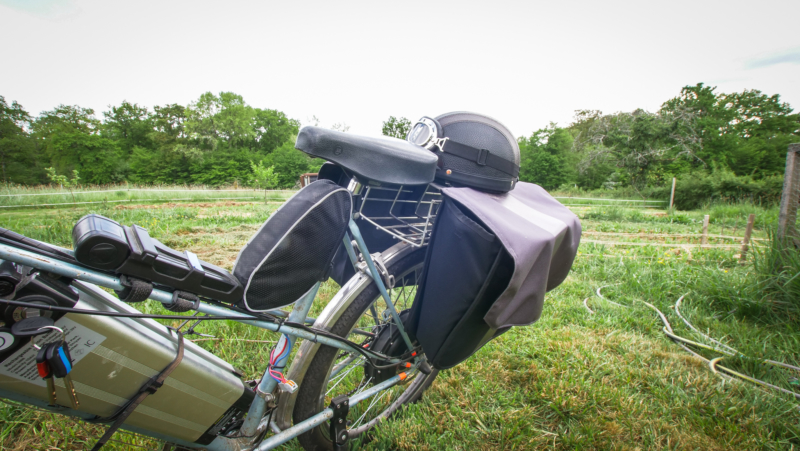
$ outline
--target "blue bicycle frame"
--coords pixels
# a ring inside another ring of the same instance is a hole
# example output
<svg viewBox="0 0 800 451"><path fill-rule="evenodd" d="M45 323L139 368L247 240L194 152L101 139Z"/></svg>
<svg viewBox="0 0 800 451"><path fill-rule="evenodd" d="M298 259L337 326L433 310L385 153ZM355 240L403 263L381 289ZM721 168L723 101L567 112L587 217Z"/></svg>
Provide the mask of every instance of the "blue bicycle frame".
<svg viewBox="0 0 800 451"><path fill-rule="evenodd" d="M14 262L59 275L116 290L125 289L119 278L0 243L0 259ZM300 423L281 431L257 444L242 439L219 436L211 443L202 447L209 450L236 451L255 449L265 451L276 447L325 422L333 416L333 412L329 407ZM240 430L240 437L256 437L269 426L265 421L265 415L275 398L272 394L278 382L266 370L256 389L256 396L251 404L245 421ZM369 252L356 222L350 219L349 230L367 267L367 274L375 282L391 316L398 327L402 337L409 349L413 347L387 289L382 276ZM253 320L234 320L242 323L287 335L288 355L298 338L312 341L353 353L361 351L344 342L315 334L306 330L261 320L253 316ZM316 283L296 304L288 314L288 322L305 323L320 284ZM397 375L357 394L350 398L350 406L355 405L368 398L399 383L404 377ZM224 307L201 302L196 311L212 315L230 316L231 310ZM173 301L173 293L153 288L150 298L170 307ZM345 233L344 244L351 262L357 267L356 254L349 237ZM169 437L155 437L173 443L189 447L197 445ZM422 361L417 355L414 367L407 371L407 376L411 377L418 371L417 367ZM268 312L286 318L287 312L277 310ZM387 358L389 363L399 363L399 359ZM236 310L236 316L252 316ZM47 408L46 403L35 403L40 407ZM63 248L63 252L72 252Z"/></svg>

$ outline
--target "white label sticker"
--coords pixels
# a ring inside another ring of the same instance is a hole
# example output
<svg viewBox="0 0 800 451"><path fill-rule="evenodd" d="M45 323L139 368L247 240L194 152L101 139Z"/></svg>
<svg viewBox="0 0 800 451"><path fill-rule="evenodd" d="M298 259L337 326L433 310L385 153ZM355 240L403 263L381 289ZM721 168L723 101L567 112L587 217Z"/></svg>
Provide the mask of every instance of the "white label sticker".
<svg viewBox="0 0 800 451"><path fill-rule="evenodd" d="M54 324L65 332L71 358L74 366L84 357L91 352L104 341L106 337L63 316ZM46 382L38 375L35 360L38 350L28 343L0 364L0 374L32 383L44 387ZM49 343L61 340L61 334L57 331L52 331L46 334L34 337L33 341L38 345Z"/></svg>

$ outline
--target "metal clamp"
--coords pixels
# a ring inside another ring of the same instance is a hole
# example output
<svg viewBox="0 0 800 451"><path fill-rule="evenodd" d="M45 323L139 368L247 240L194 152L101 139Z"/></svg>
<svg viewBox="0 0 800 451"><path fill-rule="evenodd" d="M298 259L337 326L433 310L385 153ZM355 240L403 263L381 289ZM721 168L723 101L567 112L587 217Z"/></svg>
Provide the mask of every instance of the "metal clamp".
<svg viewBox="0 0 800 451"><path fill-rule="evenodd" d="M340 395L332 400L329 407L333 410L333 416L330 421L330 436L334 450L345 450L349 435L347 431L347 416L349 412L349 397L346 395Z"/></svg>
<svg viewBox="0 0 800 451"><path fill-rule="evenodd" d="M445 137L443 138L434 138L433 142L435 147L439 147L440 152L444 152L444 146L447 140L449 140L449 137Z"/></svg>
<svg viewBox="0 0 800 451"><path fill-rule="evenodd" d="M386 266L380 253L375 253L377 254L372 254L372 258L375 263L377 268L381 275L387 290L393 289L395 284L395 279L393 275L389 274L388 270Z"/></svg>

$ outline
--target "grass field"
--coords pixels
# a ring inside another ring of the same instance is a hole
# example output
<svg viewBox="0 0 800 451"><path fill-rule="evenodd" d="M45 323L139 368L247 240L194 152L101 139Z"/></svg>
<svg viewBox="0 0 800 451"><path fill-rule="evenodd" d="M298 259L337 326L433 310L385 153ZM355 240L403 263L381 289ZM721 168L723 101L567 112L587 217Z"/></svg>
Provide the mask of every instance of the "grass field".
<svg viewBox="0 0 800 451"><path fill-rule="evenodd" d="M144 203L246 201L285 201L295 190L256 190L248 188L230 187L178 186L173 185L140 187L135 185L117 185L80 187L73 189L67 189L55 186L10 186L0 187L0 212L12 209L78 206L101 209L121 205L130 205Z"/></svg>
<svg viewBox="0 0 800 451"><path fill-rule="evenodd" d="M759 359L771 359L800 366L800 315L798 261L775 264L766 239L777 218L777 210L743 204L710 206L703 211L677 213L605 206L573 209L583 219L584 239L570 277L557 289L548 294L541 320L532 326L510 330L456 368L442 372L423 400L377 431L370 442L355 442L352 448L374 450L627 449L796 449L800 447L800 411L793 397L713 374L706 364L671 342L662 332L663 325L655 312L639 301L648 301L663 312L678 335L711 344L684 325L674 312L675 300L686 294L680 311L696 328L748 356L724 360L724 365L784 388L799 391L797 374L760 364ZM133 205L93 204L91 208L15 209L0 212L0 225L36 239L71 247L70 230L76 219L93 211L124 223L138 223L167 245L196 252L202 259L229 269L245 241L279 204L234 201L204 202L199 200L186 203L157 202ZM102 429L45 413L0 403L0 443L4 449L87 449ZM235 324L208 324L200 331L229 339L198 342L257 379L269 351L272 334ZM754 248L746 266L738 264L739 242L748 213L757 214ZM107 449L159 449L159 442L119 433ZM709 248L698 245L703 214L711 214ZM327 281L314 305L318 312L339 287ZM721 354L699 351L707 359ZM595 296L598 286L607 300ZM291 442L285 449L299 449Z"/></svg>

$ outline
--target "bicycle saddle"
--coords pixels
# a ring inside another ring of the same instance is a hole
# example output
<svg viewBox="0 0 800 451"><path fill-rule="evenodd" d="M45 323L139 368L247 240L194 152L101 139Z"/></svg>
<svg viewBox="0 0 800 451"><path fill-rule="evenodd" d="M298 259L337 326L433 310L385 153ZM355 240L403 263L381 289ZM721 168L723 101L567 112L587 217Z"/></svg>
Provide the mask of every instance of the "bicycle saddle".
<svg viewBox="0 0 800 451"><path fill-rule="evenodd" d="M339 165L361 177L384 183L404 185L421 185L433 182L438 159L434 153L407 141L388 137L368 137L341 132L313 126L306 126L299 131L295 148L313 156L321 158Z"/></svg>

